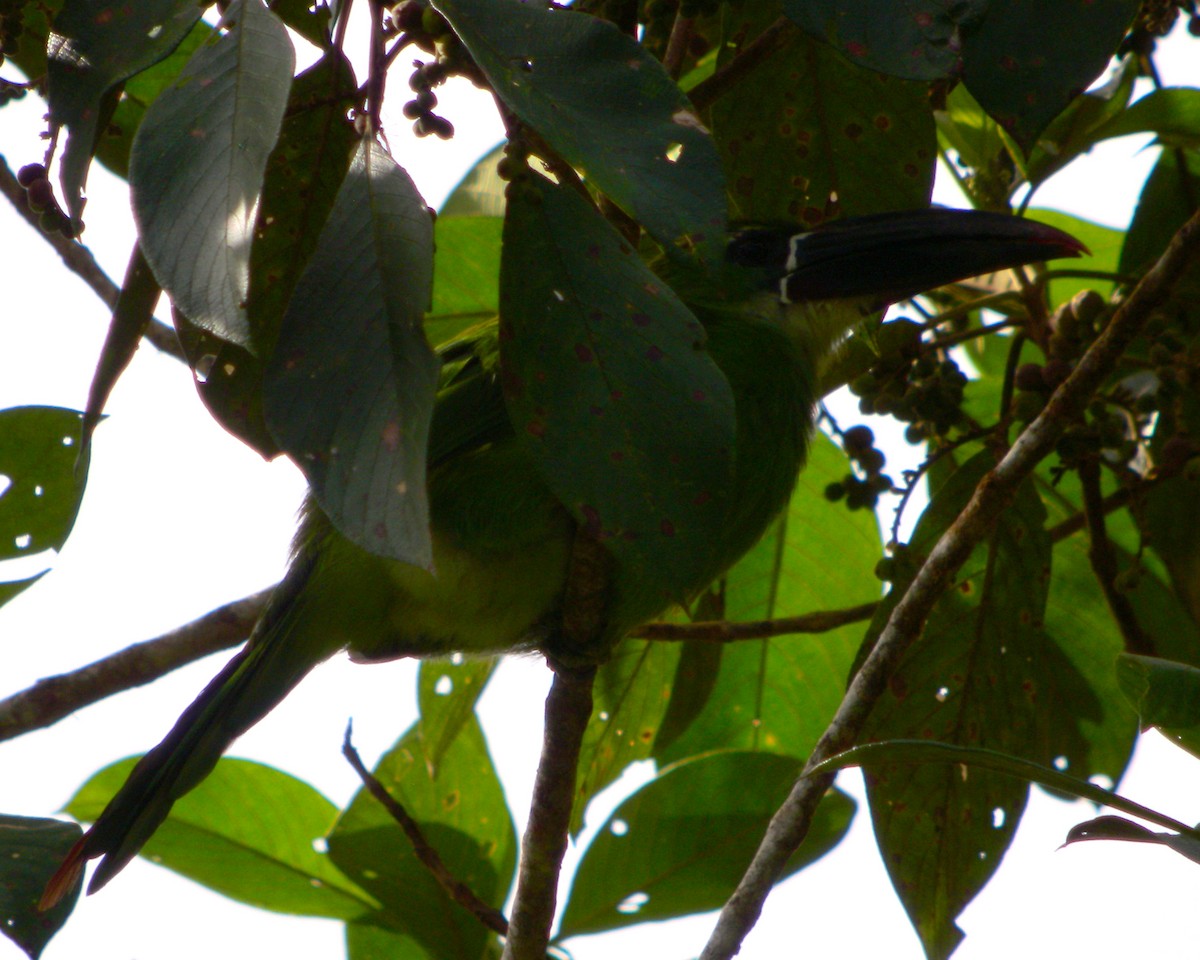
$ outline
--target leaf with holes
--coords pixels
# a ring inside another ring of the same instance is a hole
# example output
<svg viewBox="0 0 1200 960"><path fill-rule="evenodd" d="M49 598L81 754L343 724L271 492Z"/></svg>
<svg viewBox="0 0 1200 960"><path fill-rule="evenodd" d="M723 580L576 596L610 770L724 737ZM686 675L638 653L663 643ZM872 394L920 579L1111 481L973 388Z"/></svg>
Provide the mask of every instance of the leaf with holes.
<svg viewBox="0 0 1200 960"><path fill-rule="evenodd" d="M360 143L308 266L295 287L264 381L266 421L276 439L303 470L321 506L342 533L368 551L427 568L433 563L426 486L426 447L440 363L427 344L420 322L431 298L432 230L430 214L408 175L373 138Z"/></svg>
<svg viewBox="0 0 1200 960"><path fill-rule="evenodd" d="M448 19L505 104L569 162L663 243L672 243L683 234L723 235L726 207L720 163L711 140L687 100L657 60L612 24L580 12L503 0L434 0L433 6Z"/></svg>
<svg viewBox="0 0 1200 960"><path fill-rule="evenodd" d="M199 786L175 802L168 817L146 843L141 855L237 901L282 913L350 920L372 913L378 906L372 897L342 874L328 856L316 849L338 815L334 805L307 783L266 765L225 757ZM138 758L125 759L107 767L92 776L67 804L65 811L81 821L94 821L124 782Z"/></svg>
<svg viewBox="0 0 1200 960"><path fill-rule="evenodd" d="M241 346L254 347L244 308L249 284L250 248L266 162L278 136L292 78L295 56L285 28L260 0L237 0L226 12L222 22L226 32L214 31L214 37L194 55L175 83L162 92L147 111L132 147L129 176L133 206L143 250L158 280L181 312L197 325Z"/></svg>
<svg viewBox="0 0 1200 960"><path fill-rule="evenodd" d="M723 533L730 488L735 424L733 400L727 379L703 349L705 332L690 311L586 201L573 191L531 175L511 201L505 224L501 285L501 361L508 408L515 427L553 491L587 530L623 562L644 573L637 588L665 603L682 598L712 574L713 540Z"/></svg>
<svg viewBox="0 0 1200 960"><path fill-rule="evenodd" d="M778 806L788 794L802 765L796 758L753 752L717 753L671 766L615 809L585 852L573 882L556 940L720 908L737 884ZM836 789L825 796L816 813L804 843L788 861L779 880L819 859L841 841L855 812L855 802Z"/></svg>
<svg viewBox="0 0 1200 960"><path fill-rule="evenodd" d="M758 221L791 221L814 225L839 212L852 215L924 206L929 199L936 156L936 140L926 85L889 78L846 61L826 45L795 31L779 54L765 61L713 105L712 132L726 168L735 218ZM746 4L735 13L739 31L751 36L764 26L764 8Z"/></svg>
<svg viewBox="0 0 1200 960"><path fill-rule="evenodd" d="M51 819L0 815L0 930L32 960L37 960L45 946L66 921L74 907L82 884L81 876L73 888L60 902L47 911L38 910L38 903L47 884L82 833L77 824Z"/></svg>
<svg viewBox="0 0 1200 960"><path fill-rule="evenodd" d="M1068 733L1064 730L1047 742L1042 724L1044 705L1068 684L1056 671L1074 669L1043 631L1052 546L1044 527L1045 511L1031 482L1025 483L987 541L980 545L936 604L918 641L910 648L867 721L862 740L923 738L1027 756L1049 766ZM879 846L891 879L930 957L947 957L963 936L954 919L990 878L1009 844L1025 807L1028 784L980 770L963 777L958 767L874 767L867 775L868 798ZM913 558L925 555L954 520L996 459L986 450L965 463L936 491L907 548ZM897 582L878 611L864 644L873 644L906 584Z"/></svg>
<svg viewBox="0 0 1200 960"><path fill-rule="evenodd" d="M421 661L418 672L418 703L420 718L419 732L425 760L434 776L442 759L455 740L473 718L476 704L498 663L495 658L464 660L460 662L441 659Z"/></svg>
<svg viewBox="0 0 1200 960"><path fill-rule="evenodd" d="M82 417L79 412L55 407L25 406L0 411L0 561L61 549L73 527L87 480L87 452L79 453ZM5 601L35 581L35 577L14 586Z"/></svg>

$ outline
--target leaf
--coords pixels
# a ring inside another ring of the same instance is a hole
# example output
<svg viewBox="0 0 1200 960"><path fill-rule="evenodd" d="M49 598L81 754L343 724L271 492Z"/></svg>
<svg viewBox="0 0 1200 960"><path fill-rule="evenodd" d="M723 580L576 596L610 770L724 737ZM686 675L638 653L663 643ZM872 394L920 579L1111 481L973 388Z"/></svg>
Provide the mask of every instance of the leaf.
<svg viewBox="0 0 1200 960"><path fill-rule="evenodd" d="M1119 817L1109 815L1096 818L1077 825L1070 830L1063 845L1086 840L1118 840L1153 843L1165 846L1195 862L1200 863L1200 837L1153 832L1135 822Z"/></svg>
<svg viewBox="0 0 1200 960"><path fill-rule="evenodd" d="M1050 571L1051 543L1044 529L1045 511L1031 483L1024 484L986 542L978 547L932 610L921 637L912 645L873 711L862 734L863 740L925 738L1052 760L1039 718L1064 681L1056 672L1070 667L1059 651L1048 652L1049 641L1042 628ZM948 957L963 937L954 919L990 878L1010 842L1025 806L1028 790L1024 784L983 772L964 778L955 767L890 767L869 772L867 791L878 843L889 875L930 957ZM967 502L976 485L996 461L987 450L973 457L942 486L921 518L907 551L915 558L928 552ZM901 577L876 615L865 646L874 641L906 585Z"/></svg>
<svg viewBox="0 0 1200 960"><path fill-rule="evenodd" d="M1087 246L1088 250L1066 268L1071 271L1093 271L1116 274L1119 270L1118 261L1126 235L1121 231L1051 209L1036 208L1028 211L1029 217L1068 232ZM1116 287L1116 282L1092 277L1063 277L1050 280L1048 286L1051 307L1065 303L1084 289L1094 289L1107 299Z"/></svg>
<svg viewBox="0 0 1200 960"><path fill-rule="evenodd" d="M505 181L499 175L497 167L505 151L506 143L501 143L480 158L463 177L448 196L439 212L439 219L475 217L502 218L505 211Z"/></svg>
<svg viewBox="0 0 1200 960"><path fill-rule="evenodd" d="M800 757L809 754L841 700L849 670L865 627L856 623L821 635L783 635L771 639L718 644L702 641L686 642L671 694L673 711L677 700L694 696L703 703L684 730L673 730L654 745L654 757L660 762L676 761L715 749L758 750ZM819 432L812 440L808 460L786 513L724 577L718 610L708 614L734 621L764 620L868 602L877 581L870 575L882 552L878 523L870 511L849 512L843 504L830 503L822 493L829 483L843 479L849 468L844 453ZM828 562L830 544L838 544L838 563ZM709 688L702 694L693 694L696 687Z"/></svg>
<svg viewBox="0 0 1200 960"><path fill-rule="evenodd" d="M212 39L195 54L174 84L164 90L147 111L133 144L129 177L140 242L154 273L177 307L195 324L243 347L253 346L244 308L248 290L250 248L266 162L278 135L292 77L295 56L284 26L257 0L236 0L222 20L228 32L215 31Z"/></svg>
<svg viewBox="0 0 1200 960"><path fill-rule="evenodd" d="M1048 787L1054 790L1123 812L1174 831L1200 837L1200 831L1094 784L1022 758L990 750L924 740L919 741L897 740L860 745L829 758L813 767L809 775L820 775L853 766L872 767L882 765L911 764L944 764L989 770L1014 778Z"/></svg>
<svg viewBox="0 0 1200 960"><path fill-rule="evenodd" d="M1165 88L1152 91L1115 116L1095 132L1094 141L1140 133L1155 133L1159 142L1167 146L1194 148L1200 144L1200 89L1188 88Z"/></svg>
<svg viewBox="0 0 1200 960"><path fill-rule="evenodd" d="M47 406L27 406L0 410L0 561L61 549L71 532L86 484L88 461L87 452L77 453L82 414L76 411ZM33 582L34 578L24 582L8 599Z"/></svg>
<svg viewBox="0 0 1200 960"><path fill-rule="evenodd" d="M436 254L431 308L425 322L426 333L431 343L441 345L479 323L489 321L497 316L499 308L499 282L503 220L497 217L483 216L449 216L442 214L435 221L434 230Z"/></svg>
<svg viewBox="0 0 1200 960"><path fill-rule="evenodd" d="M582 525L624 564L645 572L637 587L643 599L631 598L634 607L666 606L712 576L710 540L722 530L731 484L734 409L729 383L702 347L704 334L699 322L667 286L655 277L620 237L578 194L532 175L511 203L505 225L501 285L501 360L508 410L518 433L549 486ZM626 629L633 624L613 622L614 628Z"/></svg>
<svg viewBox="0 0 1200 960"><path fill-rule="evenodd" d="M167 819L145 844L141 855L237 901L282 913L350 920L369 914L379 906L371 896L340 872L330 857L316 848L338 815L334 805L307 783L269 766L240 759L224 758L198 787L175 802ZM93 775L67 804L66 811L81 821L94 821L126 779L138 757L116 762Z"/></svg>
<svg viewBox="0 0 1200 960"><path fill-rule="evenodd" d="M346 960L437 960L442 955L432 949L428 949L416 940L399 932L372 924L364 922L346 924Z"/></svg>
<svg viewBox="0 0 1200 960"><path fill-rule="evenodd" d="M433 6L445 16L506 105L564 158L665 245L686 234L723 235L726 209L721 168L711 140L686 99L658 61L612 24L580 12L519 3L514 0L434 0Z"/></svg>
<svg viewBox="0 0 1200 960"><path fill-rule="evenodd" d="M0 815L0 931L32 960L37 960L47 944L63 925L73 910L82 886L82 875L68 894L52 908L44 912L38 909L38 903L47 884L82 833L77 824L51 819Z"/></svg>
<svg viewBox="0 0 1200 960"><path fill-rule="evenodd" d="M161 289L141 252L140 246L135 242L114 310L104 345L90 386L87 405L82 424L82 450L88 450L94 429L102 417L103 409L112 390L137 351L143 335L153 319L153 311L160 297Z"/></svg>
<svg viewBox="0 0 1200 960"><path fill-rule="evenodd" d="M451 873L487 904L498 907L503 903L515 873L517 848L516 834L478 722L472 717L445 754L434 778L423 761L417 728L411 728L380 761L373 773L418 824ZM448 897L413 852L412 844L385 809L363 789L358 792L328 838L331 860L378 898L384 909L371 920L375 925L406 935L437 960L479 960L488 935L483 925Z"/></svg>
<svg viewBox="0 0 1200 960"><path fill-rule="evenodd" d="M1121 689L1140 717L1143 725L1158 727L1169 738L1195 756L1200 757L1200 668L1159 658L1122 653L1117 657L1117 678Z"/></svg>
<svg viewBox="0 0 1200 960"><path fill-rule="evenodd" d="M1075 0L1012 0L1002 5L991 4L984 19L964 34L962 52L964 81L974 96L1028 154L1038 136L1069 102L1097 78L1109 62L1137 8L1137 0L1096 0L1082 5ZM1054 45L1053 56L1047 56L1047 37L1071 38Z"/></svg>
<svg viewBox="0 0 1200 960"><path fill-rule="evenodd" d="M801 764L794 758L761 753L730 752L712 754L673 765L620 804L601 828L584 855L574 878L556 940L717 909L728 899L757 848L771 818L793 784ZM789 876L820 858L841 841L855 812L855 802L836 789L824 797L802 846L792 857L778 879Z"/></svg>
<svg viewBox="0 0 1200 960"><path fill-rule="evenodd" d="M283 316L299 278L307 265L338 192L358 138L345 112L357 89L353 72L345 58L333 51L293 80L287 115L266 167L262 197L251 252L247 320L258 355L209 333L176 312L176 327L194 372L199 396L219 423L268 459L281 452L267 427L263 407L264 354L269 355L276 342Z"/></svg>
<svg viewBox="0 0 1200 960"><path fill-rule="evenodd" d="M988 6L987 0L956 2L952 0L915 0L902 6L878 0L784 0L784 10L787 16L814 37L831 45L844 57L880 73L913 80L929 80L958 75L961 70L960 57L964 30L970 30L985 13Z"/></svg>
<svg viewBox="0 0 1200 960"><path fill-rule="evenodd" d="M420 719L419 732L424 758L432 776L436 778L439 764L458 736L474 718L475 707L499 661L494 658L463 660L462 661L435 659L421 661L418 671L418 703Z"/></svg>
<svg viewBox="0 0 1200 960"><path fill-rule="evenodd" d="M848 62L825 45L796 32L779 53L768 59L713 105L712 116L713 133L725 167L735 218L753 221L789 221L815 225L837 212L860 214L925 206L930 195L937 149L926 85L887 78ZM770 7L742 6L735 33L752 37Z"/></svg>
<svg viewBox="0 0 1200 960"><path fill-rule="evenodd" d="M616 781L631 764L649 757L671 698L672 682L677 672L680 653L679 645L628 639L623 641L598 671L595 684L593 712L585 732L577 768L575 796L570 828L573 836L582 831L587 804L607 786Z"/></svg>
<svg viewBox="0 0 1200 960"><path fill-rule="evenodd" d="M98 128L107 111L101 101L117 84L163 60L176 48L200 18L203 9L193 0L144 0L131 4L120 4L110 0L67 0L54 22L47 49L47 80L52 132L66 125L69 133L60 166L60 178L69 213L73 218L81 216L84 203L82 192L99 133Z"/></svg>
<svg viewBox="0 0 1200 960"><path fill-rule="evenodd" d="M425 339L420 323L430 297L432 262L432 218L408 175L373 138L364 138L358 148L308 266L297 283L265 374L264 399L267 424L278 443L301 467L320 504L341 533L370 552L429 569L432 563L426 484L426 448L439 364Z"/></svg>

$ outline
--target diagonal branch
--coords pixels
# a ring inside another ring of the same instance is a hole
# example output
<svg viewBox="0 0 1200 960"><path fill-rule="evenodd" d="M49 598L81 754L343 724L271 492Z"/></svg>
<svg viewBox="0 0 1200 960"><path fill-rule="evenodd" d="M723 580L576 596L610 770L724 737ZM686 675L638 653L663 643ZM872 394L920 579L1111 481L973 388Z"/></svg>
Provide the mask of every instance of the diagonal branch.
<svg viewBox="0 0 1200 960"><path fill-rule="evenodd" d="M401 828L412 845L414 853L450 898L475 916L485 927L502 936L508 935L508 922L502 912L481 900L468 885L456 877L445 864L437 850L426 838L419 825L408 813L404 807L365 766L351 740L351 727L347 726L342 752L368 791L385 809Z"/></svg>
<svg viewBox="0 0 1200 960"><path fill-rule="evenodd" d="M210 654L236 645L246 639L265 606L272 589L267 589L216 609L196 620L160 637L138 643L77 670L40 680L31 687L0 701L0 741L49 726L73 712L119 692L148 683L178 668Z"/></svg>
<svg viewBox="0 0 1200 960"><path fill-rule="evenodd" d="M58 254L68 269L79 277L92 289L111 312L115 307L120 289L102 269L88 248L76 240L68 239L58 232L47 232L41 229L38 217L28 206L25 189L19 183L4 157L0 155L0 191L9 201L13 207ZM169 325L154 319L145 333L145 338L157 349L181 361L187 362L173 329Z"/></svg>
<svg viewBox="0 0 1200 960"><path fill-rule="evenodd" d="M929 612L976 545L989 533L1024 481L1052 450L1068 424L1082 414L1091 395L1097 390L1156 308L1162 305L1200 247L1200 214L1196 214L1177 232L1164 254L1145 275L1073 371L1050 398L1044 410L1017 439L1002 461L981 481L969 503L932 550L903 597L899 601L878 640L850 684L849 690L806 764L805 774L821 761L852 745L907 649L921 631ZM804 840L817 805L834 780L832 775L802 776L772 820L752 862L721 914L700 960L731 960L758 918L766 898L790 856Z"/></svg>
<svg viewBox="0 0 1200 960"><path fill-rule="evenodd" d="M701 641L723 643L743 640L764 639L783 635L824 633L846 625L870 619L878 605L877 601L853 607L759 621L700 621L688 623L655 622L646 624L631 634L631 638L659 641Z"/></svg>

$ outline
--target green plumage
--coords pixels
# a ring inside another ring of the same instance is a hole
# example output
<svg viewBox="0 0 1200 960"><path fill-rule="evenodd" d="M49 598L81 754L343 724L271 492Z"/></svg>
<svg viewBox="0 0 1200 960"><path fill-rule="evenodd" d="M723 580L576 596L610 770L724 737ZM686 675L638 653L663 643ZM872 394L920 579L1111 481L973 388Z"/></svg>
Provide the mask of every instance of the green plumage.
<svg viewBox="0 0 1200 960"><path fill-rule="evenodd" d="M271 710L313 666L344 648L357 661L444 655L456 651L479 654L536 648L554 654L554 637L577 528L572 514L551 492L509 421L500 384L497 338L494 324L443 349L443 374L431 428L428 479L435 574L369 554L339 534L310 499L304 507L290 568L246 646L186 710L167 737L138 764L129 779L65 862L43 899L51 903L69 888L89 858L104 857L89 886L93 891L108 881L143 845L179 798L203 780L232 741ZM751 547L786 503L802 466L812 425L817 364L837 338L862 317L861 304L781 304L779 282L800 271L789 263L731 264L729 275L709 285L678 270L669 278L704 325L709 355L729 381L737 420L731 496L695 567L692 594L704 588ZM1014 250L1011 218L984 218L991 245L968 260L937 264L931 276L938 282L1076 249L1062 234L1043 235ZM669 600L638 570L613 560L603 639L613 643L633 627L660 614ZM851 261L839 267L858 273L850 287L872 293L869 265ZM842 258L854 253L853 221L837 235ZM766 252L797 257L786 236L772 236ZM908 256L914 239L900 232ZM872 238L879 234L879 221L868 221Z"/></svg>

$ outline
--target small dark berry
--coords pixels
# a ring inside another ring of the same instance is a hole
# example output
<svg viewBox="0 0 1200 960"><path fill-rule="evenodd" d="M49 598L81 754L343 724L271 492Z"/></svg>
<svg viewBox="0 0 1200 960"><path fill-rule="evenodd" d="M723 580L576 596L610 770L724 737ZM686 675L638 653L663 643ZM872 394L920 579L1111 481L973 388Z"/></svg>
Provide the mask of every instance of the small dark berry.
<svg viewBox="0 0 1200 960"><path fill-rule="evenodd" d="M842 499L846 493L846 488L841 482L832 482L825 487L824 494L825 498L831 502L836 502Z"/></svg>
<svg viewBox="0 0 1200 960"><path fill-rule="evenodd" d="M33 163L21 167L17 174L18 183L23 187L28 188L35 182L39 180L45 180L47 176L47 171L45 166L40 163Z"/></svg>
<svg viewBox="0 0 1200 960"><path fill-rule="evenodd" d="M1043 373L1043 368L1040 364L1032 363L1026 363L1018 367L1014 377L1014 385L1018 390L1031 391L1040 391L1046 389L1046 383Z"/></svg>
<svg viewBox="0 0 1200 960"><path fill-rule="evenodd" d="M417 100L410 100L403 105L402 112L405 117L410 120L415 120L422 116L426 112L422 110Z"/></svg>
<svg viewBox="0 0 1200 960"><path fill-rule="evenodd" d="M27 197L29 205L35 212L40 212L49 208L55 204L53 188L49 181L44 178L32 182L28 188Z"/></svg>
<svg viewBox="0 0 1200 960"><path fill-rule="evenodd" d="M846 430L843 435L843 443L846 450L852 452L864 451L870 449L874 444L874 432L866 425L856 425Z"/></svg>

